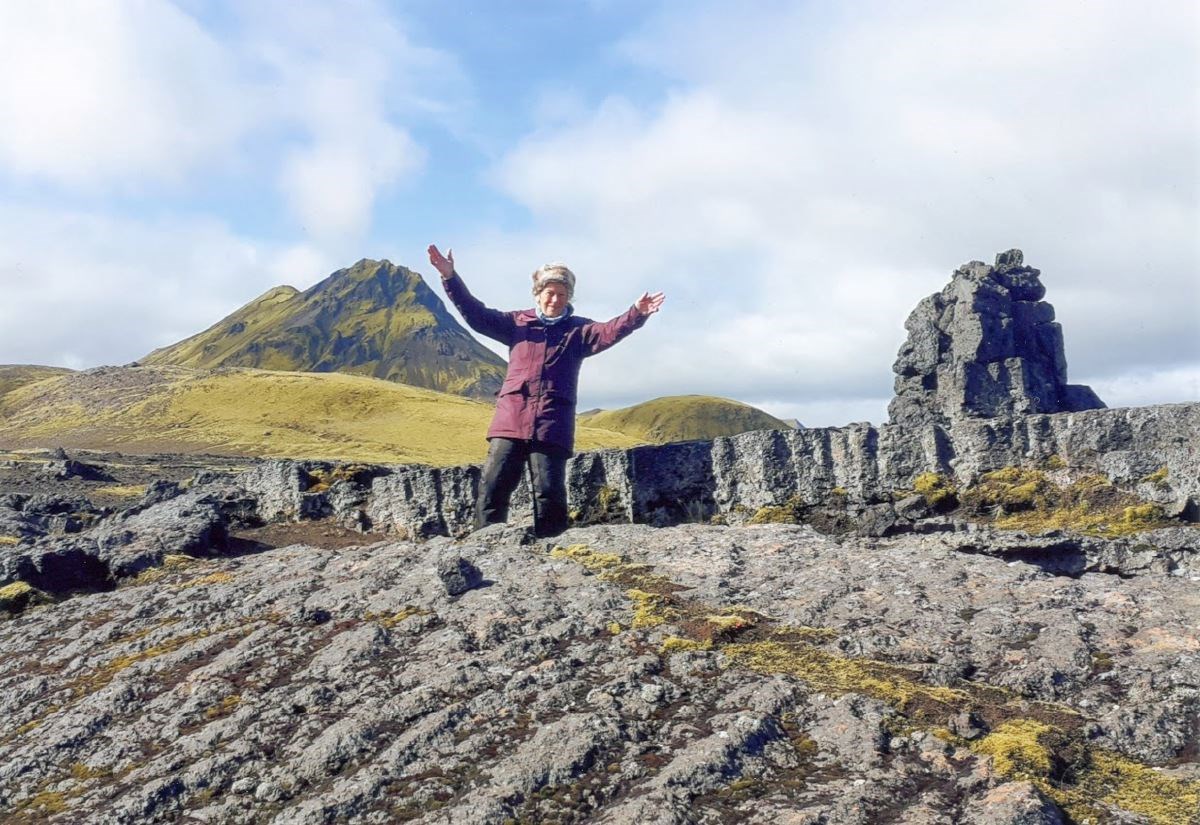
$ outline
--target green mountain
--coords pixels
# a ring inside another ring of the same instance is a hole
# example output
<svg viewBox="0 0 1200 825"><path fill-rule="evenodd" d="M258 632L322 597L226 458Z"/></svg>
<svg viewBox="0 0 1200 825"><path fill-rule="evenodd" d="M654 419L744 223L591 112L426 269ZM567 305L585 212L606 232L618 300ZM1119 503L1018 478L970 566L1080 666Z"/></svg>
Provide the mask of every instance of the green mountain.
<svg viewBox="0 0 1200 825"><path fill-rule="evenodd" d="M608 411L590 411L578 416L579 423L588 427L621 433L643 442L660 443L694 440L706 440L750 431L768 429L792 429L791 425L749 405L723 398L697 395L661 397L630 407Z"/></svg>
<svg viewBox="0 0 1200 825"><path fill-rule="evenodd" d="M303 293L290 286L275 287L201 333L148 354L139 364L184 366L193 368L248 367L277 371L338 372L368 376L459 395L490 399L499 388L506 370L504 361L477 341L447 311L443 303L417 273L386 261L362 260L347 269L338 270Z"/></svg>

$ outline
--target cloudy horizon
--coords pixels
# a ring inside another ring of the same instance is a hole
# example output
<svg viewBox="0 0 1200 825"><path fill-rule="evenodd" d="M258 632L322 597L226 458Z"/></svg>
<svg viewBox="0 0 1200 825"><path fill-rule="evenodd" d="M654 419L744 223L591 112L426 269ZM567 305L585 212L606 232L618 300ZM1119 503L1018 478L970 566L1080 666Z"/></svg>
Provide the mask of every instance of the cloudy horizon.
<svg viewBox="0 0 1200 825"><path fill-rule="evenodd" d="M305 288L361 258L386 258L437 280L423 253L429 242L453 249L461 274L478 297L502 309L528 305L528 272L546 260L566 260L579 275L577 309L593 319L617 314L645 289L667 292L665 310L628 341L587 363L579 408L623 406L663 395L695 393L734 398L813 427L884 419L905 318L919 299L941 289L957 266L1017 246L1041 276L1064 332L1071 382L1090 384L1110 407L1200 400L1200 11L1188 1L1138 8L1116 2L855 4L632 2L628 0L478 6L467 2L227 3L145 0L137 3L0 5L0 285L0 362L82 367L130 362L209 326L274 285Z"/></svg>

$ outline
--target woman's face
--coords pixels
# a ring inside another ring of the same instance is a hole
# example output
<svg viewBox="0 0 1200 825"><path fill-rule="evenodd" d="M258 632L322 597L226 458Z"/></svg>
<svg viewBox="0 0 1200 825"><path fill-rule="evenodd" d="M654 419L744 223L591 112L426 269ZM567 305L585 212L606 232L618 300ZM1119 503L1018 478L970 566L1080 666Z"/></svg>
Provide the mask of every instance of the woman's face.
<svg viewBox="0 0 1200 825"><path fill-rule="evenodd" d="M568 302L567 289L562 283L550 282L539 292L536 300L539 308L545 317L554 318L560 316L565 310Z"/></svg>

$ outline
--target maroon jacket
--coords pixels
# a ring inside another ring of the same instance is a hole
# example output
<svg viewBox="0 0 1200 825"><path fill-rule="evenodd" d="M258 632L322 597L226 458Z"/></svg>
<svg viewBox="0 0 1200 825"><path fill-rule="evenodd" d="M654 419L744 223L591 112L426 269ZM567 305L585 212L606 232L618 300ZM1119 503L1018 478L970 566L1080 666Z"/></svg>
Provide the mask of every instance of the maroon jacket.
<svg viewBox="0 0 1200 825"><path fill-rule="evenodd" d="M459 275L455 273L442 283L449 297L472 329L509 347L509 362L506 377L498 394L496 411L486 436L542 441L573 450L578 378L583 359L607 349L643 325L647 318L634 307L608 322L600 323L574 315L554 325L544 325L533 308L505 313L487 307L470 293Z"/></svg>

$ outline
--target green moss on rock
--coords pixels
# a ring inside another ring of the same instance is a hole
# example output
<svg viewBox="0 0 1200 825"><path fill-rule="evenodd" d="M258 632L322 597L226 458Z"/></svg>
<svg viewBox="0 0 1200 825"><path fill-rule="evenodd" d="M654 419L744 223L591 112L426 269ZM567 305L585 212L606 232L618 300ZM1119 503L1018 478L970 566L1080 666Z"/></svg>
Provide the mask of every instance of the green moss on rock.
<svg viewBox="0 0 1200 825"><path fill-rule="evenodd" d="M997 527L1037 533L1055 530L1067 530L1103 537L1122 536L1166 525L1167 521L1160 505L1143 501L1132 493L1117 488L1106 476L1099 474L1084 475L1065 485L1057 484L1042 471L1015 467L1008 467L983 474L978 483L963 492L960 497L965 510L976 515L994 518Z"/></svg>
<svg viewBox="0 0 1200 825"><path fill-rule="evenodd" d="M951 508L957 504L957 488L947 477L939 473L926 472L919 475L914 479L913 486L914 491L923 497L927 505L934 509L942 510Z"/></svg>

